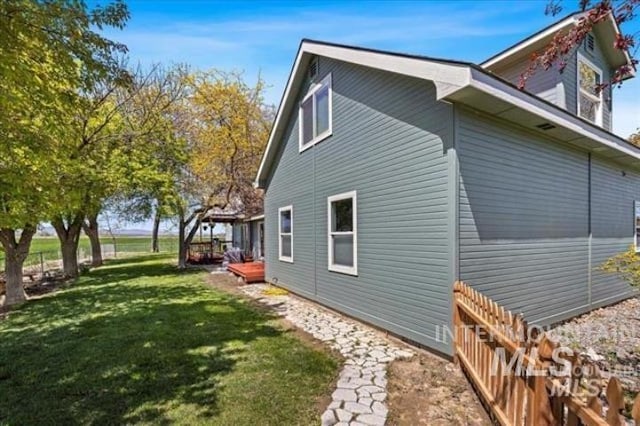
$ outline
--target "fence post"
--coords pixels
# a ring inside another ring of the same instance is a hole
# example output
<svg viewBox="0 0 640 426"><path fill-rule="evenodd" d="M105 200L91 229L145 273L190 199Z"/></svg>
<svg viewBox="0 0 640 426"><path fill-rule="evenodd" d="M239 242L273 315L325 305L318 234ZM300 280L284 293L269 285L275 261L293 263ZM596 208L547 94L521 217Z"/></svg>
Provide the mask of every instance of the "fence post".
<svg viewBox="0 0 640 426"><path fill-rule="evenodd" d="M41 269L41 274L43 277L44 273L44 263L43 252L39 252L40 261Z"/></svg>

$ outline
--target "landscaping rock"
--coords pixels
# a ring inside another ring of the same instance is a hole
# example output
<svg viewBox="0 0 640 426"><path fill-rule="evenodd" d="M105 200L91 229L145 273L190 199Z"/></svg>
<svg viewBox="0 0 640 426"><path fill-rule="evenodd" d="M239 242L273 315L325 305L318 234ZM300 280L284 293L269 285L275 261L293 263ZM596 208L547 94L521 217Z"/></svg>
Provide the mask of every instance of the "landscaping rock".
<svg viewBox="0 0 640 426"><path fill-rule="evenodd" d="M270 296L263 293L269 286L265 284L249 284L240 288L244 293L264 304L269 306L292 323L329 345L344 356L345 360L336 389L332 395L332 401L322 416L322 425L348 425L352 426L363 425L376 426L385 424L388 409L384 403L387 397L386 388L387 384L386 373L388 364L394 360L411 358L414 353L407 348L401 348L392 344L374 330L362 324L325 310L314 304L289 295L283 296Z"/></svg>

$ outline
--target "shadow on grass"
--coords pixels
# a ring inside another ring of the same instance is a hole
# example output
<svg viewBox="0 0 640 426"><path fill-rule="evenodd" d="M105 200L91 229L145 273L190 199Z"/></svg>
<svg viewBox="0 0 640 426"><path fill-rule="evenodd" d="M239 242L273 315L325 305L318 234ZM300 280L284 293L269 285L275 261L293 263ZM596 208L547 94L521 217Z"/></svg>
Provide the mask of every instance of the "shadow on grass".
<svg viewBox="0 0 640 426"><path fill-rule="evenodd" d="M247 346L258 339L278 337L283 331L270 325L269 316L249 308L244 302L204 287L197 276L198 271L180 271L165 262L162 256L148 256L114 261L81 277L78 282L54 295L30 302L0 324L0 424L60 423L65 424L101 424L149 422L156 424L169 424L193 416L197 419L215 417L219 411L218 396L223 387L222 379L234 370L236 364L249 356Z"/></svg>

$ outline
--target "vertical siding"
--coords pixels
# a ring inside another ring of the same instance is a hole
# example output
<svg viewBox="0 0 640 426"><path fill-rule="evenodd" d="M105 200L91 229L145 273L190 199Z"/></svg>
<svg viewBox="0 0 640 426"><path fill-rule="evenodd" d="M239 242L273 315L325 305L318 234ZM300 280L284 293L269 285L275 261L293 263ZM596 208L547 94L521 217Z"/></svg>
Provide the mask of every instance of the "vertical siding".
<svg viewBox="0 0 640 426"><path fill-rule="evenodd" d="M446 353L450 353L449 345L436 341L436 327L451 324L451 289L448 254L450 241L448 235L447 147L452 145L452 107L435 101L435 89L431 83L322 58L319 62L320 77L332 72L333 86L333 135L309 150L298 154L296 113L291 118L283 152L266 191L267 278L339 310ZM358 204L358 277L327 271L327 196L357 190ZM277 261L277 207L292 203L294 211L294 264Z"/></svg>
<svg viewBox="0 0 640 426"><path fill-rule="evenodd" d="M633 200L640 200L640 173L632 171L625 167L596 158L592 159L592 302L594 306L598 306L612 303L631 294L631 288L615 274L602 272L600 266L609 258L628 249L633 242L634 225Z"/></svg>
<svg viewBox="0 0 640 426"><path fill-rule="evenodd" d="M562 79L560 72L553 68L548 70L539 70L529 77L526 84L526 91L536 95L563 108L565 107L564 99L564 95L558 91L558 86ZM521 76L529 64L529 57L513 63L500 69L494 70L495 74L505 79L513 84L518 85Z"/></svg>
<svg viewBox="0 0 640 426"><path fill-rule="evenodd" d="M546 140L522 130L461 110L457 143L460 166L460 278L514 311L524 313L528 320L546 322L564 317L588 304L588 220L589 186L588 155Z"/></svg>
<svg viewBox="0 0 640 426"><path fill-rule="evenodd" d="M566 109L570 112L577 115L577 68L578 52L601 69L603 76L605 82L610 80L612 71L605 57L601 46L597 37L595 38L595 48L594 52L589 51L585 48L584 43L567 59L567 65L562 74L562 84L564 89L566 100ZM611 131L612 127L612 107L611 88L606 88L603 94L603 120L602 127L607 130Z"/></svg>

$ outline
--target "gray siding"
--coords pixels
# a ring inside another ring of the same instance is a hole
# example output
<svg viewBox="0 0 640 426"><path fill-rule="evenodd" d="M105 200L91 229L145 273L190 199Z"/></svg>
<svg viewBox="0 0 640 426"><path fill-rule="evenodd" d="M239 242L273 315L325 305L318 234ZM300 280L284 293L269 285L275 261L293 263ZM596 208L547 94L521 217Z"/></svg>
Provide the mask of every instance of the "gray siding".
<svg viewBox="0 0 640 426"><path fill-rule="evenodd" d="M620 171L602 166L599 159L594 160L591 175L589 154L467 110L460 110L457 142L460 165L460 278L514 311L524 313L528 320L546 323L564 319L589 309L590 304L622 298L629 294L628 286L611 274L593 273L592 296L590 300L590 271L594 269L589 263L590 239L590 196L593 213L593 263L601 262L609 256L621 251L632 242L632 212L633 198L630 187L618 193ZM628 177L625 185L632 185L633 177ZM593 183L590 195L590 179Z"/></svg>
<svg viewBox="0 0 640 426"><path fill-rule="evenodd" d="M604 82L609 81L612 75L612 71L604 55L602 47L596 37L595 48L593 52L587 50L583 44L571 55L566 60L567 65L561 73L555 66L548 70L538 69L527 81L525 90L567 110L573 114L577 114L577 51L602 70ZM497 75L516 85L518 84L520 77L529 64L530 59L527 57L492 71ZM611 87L604 89L603 118L602 127L611 132L612 127L611 116L612 116Z"/></svg>
<svg viewBox="0 0 640 426"><path fill-rule="evenodd" d="M432 83L321 58L319 65L321 78L331 71L333 82L333 135L305 152L298 153L297 110L293 114L278 164L267 186L265 204L267 279L346 313L443 352L450 353L450 345L436 341L436 327L451 324L452 279L448 253L452 239L448 238L448 214L449 208L447 148L452 145L452 107L435 101L435 90ZM327 271L327 197L351 190L358 191L358 277ZM279 262L278 257L277 209L288 204L293 204L293 263Z"/></svg>
<svg viewBox="0 0 640 426"><path fill-rule="evenodd" d="M614 274L602 272L600 268L603 263L612 256L628 249L633 242L634 224L633 202L640 199L640 174L621 166L594 157L592 162L592 302L594 306L606 305L630 294L630 287Z"/></svg>
<svg viewBox="0 0 640 426"><path fill-rule="evenodd" d="M557 69L552 69L548 70L539 70L529 77L526 83L525 90L561 107L565 107L564 93L562 93L560 84L562 80L562 76ZM499 69L493 70L494 73L515 85L519 84L521 74L527 69L530 60L526 58Z"/></svg>

